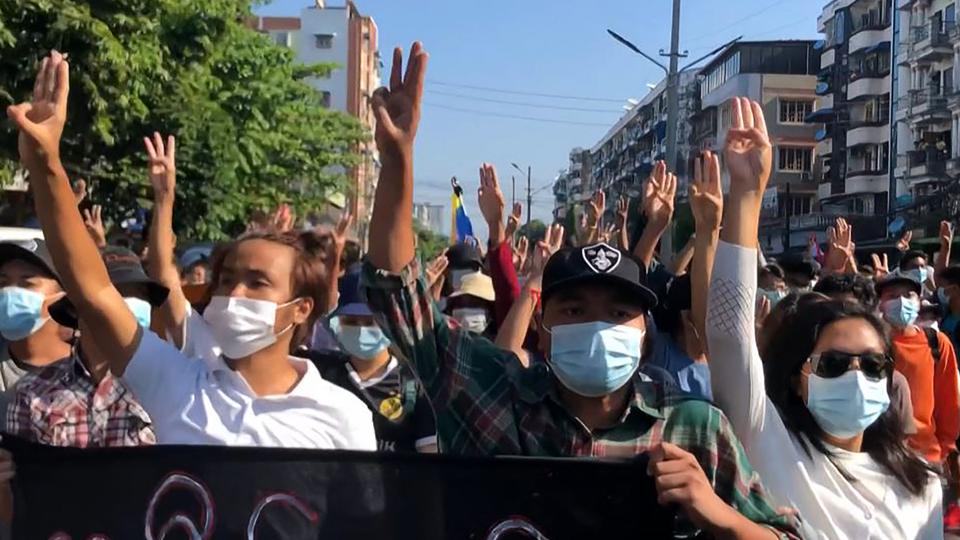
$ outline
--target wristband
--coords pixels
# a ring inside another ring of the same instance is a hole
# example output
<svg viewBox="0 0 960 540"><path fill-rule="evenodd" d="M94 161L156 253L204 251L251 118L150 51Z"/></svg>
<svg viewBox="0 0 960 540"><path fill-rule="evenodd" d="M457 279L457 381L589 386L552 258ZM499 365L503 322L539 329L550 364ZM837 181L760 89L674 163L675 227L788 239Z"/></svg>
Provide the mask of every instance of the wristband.
<svg viewBox="0 0 960 540"><path fill-rule="evenodd" d="M541 303L542 291L539 289L529 288L528 290L530 295L534 302L536 308L539 308Z"/></svg>

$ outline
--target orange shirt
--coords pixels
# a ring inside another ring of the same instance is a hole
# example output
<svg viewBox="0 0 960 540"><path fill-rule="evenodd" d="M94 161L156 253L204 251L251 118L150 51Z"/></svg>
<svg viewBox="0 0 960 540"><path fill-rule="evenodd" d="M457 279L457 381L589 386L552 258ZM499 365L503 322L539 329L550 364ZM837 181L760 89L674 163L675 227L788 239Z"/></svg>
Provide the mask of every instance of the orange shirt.
<svg viewBox="0 0 960 540"><path fill-rule="evenodd" d="M941 358L935 363L926 335L922 330L910 335L894 336L893 347L896 370L903 374L909 385L917 432L908 438L908 444L930 463L939 465L956 447L956 440L960 432L960 392L958 388L958 373L956 353L949 338L938 332L939 345L941 350Z"/></svg>

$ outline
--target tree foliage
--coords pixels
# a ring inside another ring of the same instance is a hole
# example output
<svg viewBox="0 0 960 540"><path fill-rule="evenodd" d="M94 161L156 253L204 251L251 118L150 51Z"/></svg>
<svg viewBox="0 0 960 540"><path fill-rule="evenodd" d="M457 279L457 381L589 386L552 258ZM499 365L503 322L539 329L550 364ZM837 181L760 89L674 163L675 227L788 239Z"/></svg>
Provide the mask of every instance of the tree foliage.
<svg viewBox="0 0 960 540"><path fill-rule="evenodd" d="M297 66L291 52L244 25L251 16L249 0L0 0L0 107L24 99L31 91L37 59L53 48L68 53L71 64L70 116L61 154L72 177L86 177L109 217L116 223L151 203L141 137L156 130L178 136L178 181L177 232L193 239L222 239L241 229L250 211L288 202L302 215L321 206L329 193L343 186L344 170L355 163L354 145L366 136L360 124L350 116L323 108L319 94L302 81L305 77L321 75L332 66ZM8 122L0 126L0 160L16 160L15 130Z"/></svg>
<svg viewBox="0 0 960 540"><path fill-rule="evenodd" d="M417 238L417 251L421 254L423 261L427 262L439 256L450 244L449 238L444 235L438 234L424 227L416 220L414 220L414 228Z"/></svg>

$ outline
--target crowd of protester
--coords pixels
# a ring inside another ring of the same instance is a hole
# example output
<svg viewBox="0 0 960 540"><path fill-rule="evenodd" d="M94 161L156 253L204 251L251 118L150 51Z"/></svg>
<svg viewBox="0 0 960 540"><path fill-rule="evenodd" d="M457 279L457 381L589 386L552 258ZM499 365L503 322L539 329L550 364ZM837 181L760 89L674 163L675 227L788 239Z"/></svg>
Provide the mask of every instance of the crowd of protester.
<svg viewBox="0 0 960 540"><path fill-rule="evenodd" d="M950 266L953 227L944 222L938 258L911 249L909 234L891 251L860 265L851 225L839 218L827 233L827 247L767 261L756 245L763 196L770 176L772 150L761 105L735 97L722 155L707 151L696 157L689 194L696 229L688 244L666 264L658 254L660 238L672 223L678 180L662 161L656 164L637 207L643 231L630 235L630 200L618 200L610 220L602 191L585 204L577 231L551 224L542 240L518 239L519 204L508 214L494 166L481 165L477 203L488 228L488 244L459 243L425 264L417 257L412 212L414 150L428 56L417 42L406 60L395 50L390 81L372 96L382 166L365 254L349 235L352 215L331 228L298 228L288 208L253 219L247 234L177 265L173 227L177 178L175 137L156 134L144 138L146 170L154 196L148 243L142 254L107 243L98 209L82 214L58 153L68 115L69 65L58 51L42 59L32 99L6 111L20 129L19 148L44 240L0 243L0 416L4 432L47 445L87 447L193 444L437 453L456 455L631 458L645 453L660 504L678 509L690 526L721 538L938 538L960 524L957 440L960 433L960 395L956 348L960 340L960 266ZM10 484L16 469L9 453L0 454L0 521L9 523L16 508ZM730 181L727 193L721 191L721 161Z"/></svg>

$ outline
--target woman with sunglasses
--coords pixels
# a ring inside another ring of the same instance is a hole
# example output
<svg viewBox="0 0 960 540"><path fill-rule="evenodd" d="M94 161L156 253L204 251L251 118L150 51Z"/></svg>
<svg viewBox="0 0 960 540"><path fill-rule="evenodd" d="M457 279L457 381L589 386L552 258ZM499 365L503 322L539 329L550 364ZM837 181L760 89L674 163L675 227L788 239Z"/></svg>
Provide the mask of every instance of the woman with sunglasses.
<svg viewBox="0 0 960 540"><path fill-rule="evenodd" d="M835 301L806 304L789 316L771 338L766 351L766 366L761 362L754 337L758 225L762 200L771 169L771 148L760 104L736 97L724 154L732 181L710 285L706 324L715 401L729 418L750 459L778 505L795 509L803 523L803 537L834 540L858 538L908 539L942 538L941 488L937 474L905 446L903 428L889 404L892 369L889 339L879 318L860 306Z"/></svg>

